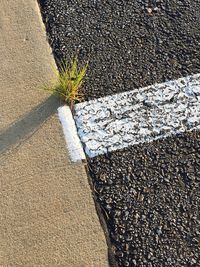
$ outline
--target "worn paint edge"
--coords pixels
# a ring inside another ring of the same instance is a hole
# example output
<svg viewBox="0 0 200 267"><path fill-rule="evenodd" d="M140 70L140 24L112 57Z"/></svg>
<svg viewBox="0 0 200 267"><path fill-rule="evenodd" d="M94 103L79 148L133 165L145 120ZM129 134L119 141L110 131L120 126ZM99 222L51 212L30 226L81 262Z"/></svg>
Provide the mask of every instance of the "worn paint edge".
<svg viewBox="0 0 200 267"><path fill-rule="evenodd" d="M67 146L69 152L70 158L73 162L81 161L85 159L87 159L86 158L80 139L79 139L76 127L75 122L73 118L72 113L69 107L65 105L63 106L58 108L58 115L60 122L61 122Z"/></svg>
<svg viewBox="0 0 200 267"><path fill-rule="evenodd" d="M103 116L97 115L93 111L98 112L98 114L105 113L106 109L110 109L112 103L120 103L120 100L124 98L129 98L131 94L136 91L139 95L144 92L145 93L150 89L157 91L157 86L159 90L160 86L165 86L165 90L167 91L169 86L173 91L174 95L178 93L185 94L184 98L192 98L197 100L194 106L200 111L200 94L200 74L197 74L189 76L180 78L176 80L168 81L163 83L151 85L143 88L135 89L131 91L125 92L104 97L80 103L75 106L75 110L74 117L78 131L80 139L84 145L85 152L90 158L100 155L117 150L129 147L130 146L146 142L151 142L160 139L164 139L172 135L175 135L183 132L195 130L195 129L200 130L200 124L198 123L195 127L188 128L184 125L175 130L171 129L170 132L165 132L154 137L149 138L145 138L145 140L142 140L126 142L124 138L121 138L120 142L121 143L117 144L113 141L106 142L104 138L99 133L105 130L105 126L101 123L107 118L107 115L103 114ZM122 114L126 109L127 105L125 100L122 106L121 104L121 110ZM193 92L186 92L194 86L197 94ZM89 146L89 142L95 144L97 148L93 149ZM163 126L167 126L165 122L160 129L164 128ZM115 106L112 111L115 113ZM186 85L182 85L183 80ZM95 120L100 122L94 123ZM120 121L120 119L116 119L116 121ZM98 126L96 129L97 124L102 126ZM180 88L177 87L179 83ZM200 117L198 114L198 121ZM179 103L175 101L175 104ZM166 107L169 104L165 104ZM111 137L114 137L114 133Z"/></svg>

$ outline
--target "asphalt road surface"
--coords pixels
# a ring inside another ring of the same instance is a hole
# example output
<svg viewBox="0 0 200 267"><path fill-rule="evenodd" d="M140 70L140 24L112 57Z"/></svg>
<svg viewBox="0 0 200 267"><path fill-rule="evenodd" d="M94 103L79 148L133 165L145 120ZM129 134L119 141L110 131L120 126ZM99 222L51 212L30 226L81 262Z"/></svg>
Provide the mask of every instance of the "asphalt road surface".
<svg viewBox="0 0 200 267"><path fill-rule="evenodd" d="M104 0L77 1L55 0L41 0L44 20L46 23L49 39L51 45L56 59L59 61L69 57L79 49L80 53L79 58L83 62L89 59L89 68L87 84L85 91L86 99L94 98L136 88L185 76L192 73L196 73L200 72L200 55L199 51L200 43L200 0L170 0L152 1L138 0L134 1Z"/></svg>
<svg viewBox="0 0 200 267"><path fill-rule="evenodd" d="M150 143L137 145L115 152L89 159L90 168L96 196L106 220L112 245L112 251L119 267L130 266L200 266L199 250L200 228L199 208L200 204L199 184L200 176L200 131L192 131ZM87 1L43 0L41 4L42 12L50 44L57 62L69 57L79 49L79 58L81 63L89 60L89 69L86 84L84 90L86 100L92 99L149 85L194 74L200 72L200 0L121 1L115 0L100 1L96 0Z"/></svg>

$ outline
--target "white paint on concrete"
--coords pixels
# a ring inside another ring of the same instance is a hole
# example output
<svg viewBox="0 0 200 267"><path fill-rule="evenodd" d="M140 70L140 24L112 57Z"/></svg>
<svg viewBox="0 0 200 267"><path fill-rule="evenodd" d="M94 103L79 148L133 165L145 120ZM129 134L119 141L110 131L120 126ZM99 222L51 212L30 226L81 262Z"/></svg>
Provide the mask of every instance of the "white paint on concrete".
<svg viewBox="0 0 200 267"><path fill-rule="evenodd" d="M74 117L78 131L79 136L84 146L86 152L89 157L94 157L105 153L109 151L113 151L127 147L138 143L149 142L182 132L189 131L195 129L200 129L200 74L194 75L176 80L150 86L130 91L85 102L75 105L75 113Z"/></svg>
<svg viewBox="0 0 200 267"><path fill-rule="evenodd" d="M69 107L65 105L66 106L59 107L58 110L58 115L63 128L64 133L66 142L69 152L70 157L73 162L79 161L85 159L85 154L83 150L82 145L78 136L75 124L71 111Z"/></svg>

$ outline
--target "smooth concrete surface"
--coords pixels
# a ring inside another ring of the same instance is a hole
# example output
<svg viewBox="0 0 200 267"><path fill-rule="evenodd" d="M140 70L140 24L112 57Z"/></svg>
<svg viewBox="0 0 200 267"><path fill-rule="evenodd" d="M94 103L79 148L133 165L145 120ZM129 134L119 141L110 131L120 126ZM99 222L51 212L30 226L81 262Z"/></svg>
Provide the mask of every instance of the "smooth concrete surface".
<svg viewBox="0 0 200 267"><path fill-rule="evenodd" d="M0 267L41 267L45 266L52 267L108 267L107 247L103 231L99 223L87 177L82 164L72 164L69 159L61 126L58 120L57 113L58 102L55 98L40 90L42 84L51 78L54 61L46 39L45 30L40 15L36 0L0 0L0 56L1 60L0 67L0 118Z"/></svg>

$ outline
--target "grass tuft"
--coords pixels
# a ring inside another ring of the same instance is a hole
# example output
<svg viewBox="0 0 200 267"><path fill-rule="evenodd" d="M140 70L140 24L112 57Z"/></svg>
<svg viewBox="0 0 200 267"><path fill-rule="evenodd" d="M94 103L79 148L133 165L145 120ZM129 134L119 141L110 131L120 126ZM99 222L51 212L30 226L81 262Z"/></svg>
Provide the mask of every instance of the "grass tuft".
<svg viewBox="0 0 200 267"><path fill-rule="evenodd" d="M56 80L51 83L51 84L44 87L44 90L50 91L55 95L56 95L63 101L69 105L72 110L74 103L79 102L83 99L83 93L81 92L81 88L83 84L87 69L88 64L87 64L82 67L78 67L78 60L77 56L75 56L68 62L64 62L60 65L59 72L56 71Z"/></svg>

